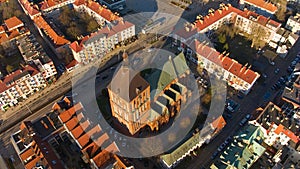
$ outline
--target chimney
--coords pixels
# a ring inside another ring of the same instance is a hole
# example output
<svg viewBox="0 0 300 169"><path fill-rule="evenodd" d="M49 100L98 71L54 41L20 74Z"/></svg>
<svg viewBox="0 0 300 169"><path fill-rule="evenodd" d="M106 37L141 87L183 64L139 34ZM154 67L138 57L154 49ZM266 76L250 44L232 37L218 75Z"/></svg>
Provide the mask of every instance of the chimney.
<svg viewBox="0 0 300 169"><path fill-rule="evenodd" d="M185 29L187 33L188 31L189 33L190 29L189 25L185 25Z"/></svg>
<svg viewBox="0 0 300 169"><path fill-rule="evenodd" d="M218 11L221 15L222 13L222 9L218 9Z"/></svg>

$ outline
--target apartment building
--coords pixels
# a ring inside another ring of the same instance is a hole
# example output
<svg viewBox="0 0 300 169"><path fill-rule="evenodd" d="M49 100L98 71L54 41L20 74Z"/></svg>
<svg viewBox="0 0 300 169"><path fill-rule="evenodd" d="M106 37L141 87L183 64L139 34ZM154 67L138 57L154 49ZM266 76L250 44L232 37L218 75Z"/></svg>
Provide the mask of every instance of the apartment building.
<svg viewBox="0 0 300 169"><path fill-rule="evenodd" d="M240 9L244 10L245 8L251 11L255 11L254 12L267 17L272 17L276 12L278 10L276 6L272 3L268 1L262 0L240 0L239 3Z"/></svg>
<svg viewBox="0 0 300 169"><path fill-rule="evenodd" d="M119 20L121 21L117 21L114 23L108 24L104 27L96 32L83 38L79 41L76 41L70 44L70 47L72 51L74 58L80 63L86 64L96 59L100 58L110 51L115 48L115 45L135 35L135 25L127 21Z"/></svg>
<svg viewBox="0 0 300 169"><path fill-rule="evenodd" d="M46 82L43 76L39 71L28 65L27 64L24 68L11 73L3 78L0 83L0 105L2 110L6 110L9 106L13 106L17 104L20 100L26 99L32 94L37 91L38 91L43 88L46 87Z"/></svg>
<svg viewBox="0 0 300 169"><path fill-rule="evenodd" d="M198 32L201 33L208 33L215 30L219 28L224 24L228 23L232 23L236 26L243 32L250 34L252 33L252 29L254 29L254 25L263 29L266 30L267 34L265 39L264 40L268 43L271 39L272 41L273 37L280 28L281 24L271 19L248 10L247 9L243 10L243 11L231 6L231 4L220 4L220 8L216 10L212 9L209 10L209 14L205 16L200 16L202 15L197 16L197 20L193 24L199 29Z"/></svg>
<svg viewBox="0 0 300 169"><path fill-rule="evenodd" d="M287 22L285 28L293 32L294 33L295 33L299 34L300 32L300 13L296 14L295 16L291 16L289 17Z"/></svg>
<svg viewBox="0 0 300 169"><path fill-rule="evenodd" d="M61 7L71 4L75 2L75 0L44 0L46 1L41 1L38 5L40 10L45 13L46 12L48 12Z"/></svg>
<svg viewBox="0 0 300 169"><path fill-rule="evenodd" d="M53 47L58 48L70 43L70 41L66 39L63 35L60 35L56 32L54 30L45 20L43 16L37 16L33 18L33 20L35 25L38 29L41 35L46 38L47 41L51 42L51 46L55 46Z"/></svg>
<svg viewBox="0 0 300 169"><path fill-rule="evenodd" d="M104 6L101 5L97 2L90 0L87 1L83 0L76 0L73 4L75 10L79 12L83 12L88 14L94 18L98 23L98 24L103 26L104 25L107 23L109 23L116 20L119 20L120 18L117 13L114 13L108 9Z"/></svg>
<svg viewBox="0 0 300 169"><path fill-rule="evenodd" d="M23 57L26 62L26 63L30 64L35 67L41 72L43 76L47 81L50 80L54 79L57 74L57 72L53 62L48 56L45 52L40 44L36 41L35 37L31 34L18 39L17 41L17 45L19 50Z"/></svg>
<svg viewBox="0 0 300 169"><path fill-rule="evenodd" d="M219 78L227 82L228 85L246 94L248 94L254 84L261 75L256 72L252 71L249 66L240 64L237 61L217 52L214 48L202 43L195 39L191 42L190 47L192 49L187 49L190 53L187 57L188 59L204 68L209 72Z"/></svg>

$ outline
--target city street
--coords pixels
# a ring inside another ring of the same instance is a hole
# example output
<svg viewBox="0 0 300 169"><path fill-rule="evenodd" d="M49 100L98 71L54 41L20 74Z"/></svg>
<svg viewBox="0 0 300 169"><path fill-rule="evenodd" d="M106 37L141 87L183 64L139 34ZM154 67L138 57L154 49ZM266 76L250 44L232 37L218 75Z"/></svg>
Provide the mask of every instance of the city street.
<svg viewBox="0 0 300 169"><path fill-rule="evenodd" d="M298 40L295 44L290 50L288 54L285 59L278 57L275 60L276 65L268 65L265 73L269 75L266 81L266 85L258 84L254 85L253 90L246 96L242 99L239 99L236 94L232 96L227 96L240 104L240 111L233 113L233 117L227 123L225 127L217 137L208 144L198 150L196 158L183 160L183 162L178 165L178 169L183 167L191 169L198 169L201 167L209 168L211 161L210 157L224 141L228 137L232 135L240 128L239 123L246 115L252 113L260 106L263 108L268 102L273 100L277 95L281 91L272 91L271 88L282 75L287 75L286 69L294 58L296 57L296 54L300 47L300 41ZM267 100L263 97L267 92L272 94ZM276 68L280 68L280 72L277 74L273 73ZM236 93L238 92L231 92Z"/></svg>

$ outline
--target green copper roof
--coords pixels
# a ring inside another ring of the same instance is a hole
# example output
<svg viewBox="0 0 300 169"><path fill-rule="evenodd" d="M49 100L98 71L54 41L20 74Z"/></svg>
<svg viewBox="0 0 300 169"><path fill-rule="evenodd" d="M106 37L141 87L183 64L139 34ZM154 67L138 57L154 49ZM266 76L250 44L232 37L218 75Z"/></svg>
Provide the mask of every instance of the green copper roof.
<svg viewBox="0 0 300 169"><path fill-rule="evenodd" d="M212 164L210 168L214 168L223 169L229 168L232 166L239 169L248 168L263 154L266 149L259 143L260 139L263 138L263 134L259 127L252 125L248 125L241 129L234 137L235 138L228 147L227 146L221 154L220 154L218 158L214 164Z"/></svg>
<svg viewBox="0 0 300 169"><path fill-rule="evenodd" d="M188 66L186 63L186 61L183 53L180 53L180 54L176 56L172 59L170 59L163 65L161 70L158 69L152 70L152 72L148 74L144 77L146 81L150 84L151 96L151 98L153 98L169 85L175 79L189 70Z"/></svg>

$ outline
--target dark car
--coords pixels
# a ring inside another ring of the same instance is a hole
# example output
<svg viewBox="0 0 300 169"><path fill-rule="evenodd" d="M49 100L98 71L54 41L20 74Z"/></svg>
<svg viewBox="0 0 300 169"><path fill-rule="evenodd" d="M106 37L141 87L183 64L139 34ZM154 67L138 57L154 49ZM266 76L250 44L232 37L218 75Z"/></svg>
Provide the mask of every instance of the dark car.
<svg viewBox="0 0 300 169"><path fill-rule="evenodd" d="M280 70L279 68L276 68L274 72L276 74L278 74Z"/></svg>

